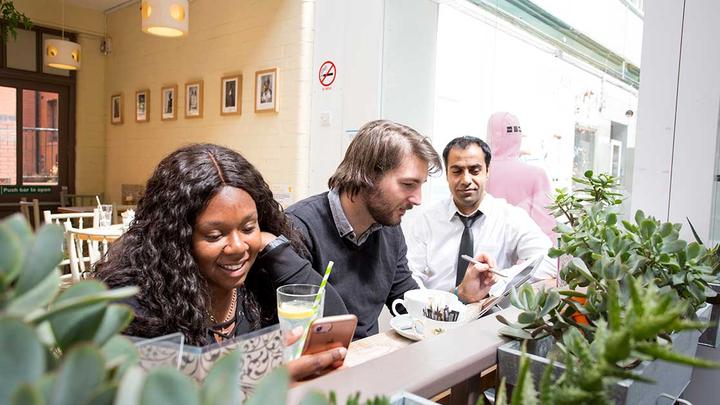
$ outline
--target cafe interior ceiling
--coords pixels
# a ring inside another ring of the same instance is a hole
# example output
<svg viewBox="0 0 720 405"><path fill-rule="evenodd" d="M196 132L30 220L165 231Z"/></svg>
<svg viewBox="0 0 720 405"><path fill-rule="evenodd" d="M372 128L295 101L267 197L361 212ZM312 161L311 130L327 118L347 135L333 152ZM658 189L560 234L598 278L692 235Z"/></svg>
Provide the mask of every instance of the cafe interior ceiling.
<svg viewBox="0 0 720 405"><path fill-rule="evenodd" d="M122 5L126 3L131 3L137 0L66 0L66 4L96 10L102 11L106 11Z"/></svg>

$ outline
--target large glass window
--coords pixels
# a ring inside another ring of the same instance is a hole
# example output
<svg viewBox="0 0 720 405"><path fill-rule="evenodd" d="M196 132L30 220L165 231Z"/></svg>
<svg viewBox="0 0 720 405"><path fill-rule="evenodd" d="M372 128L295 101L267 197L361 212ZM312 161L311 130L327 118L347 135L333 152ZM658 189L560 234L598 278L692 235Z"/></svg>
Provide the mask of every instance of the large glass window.
<svg viewBox="0 0 720 405"><path fill-rule="evenodd" d="M0 42L0 218L15 211L14 205L22 198L38 198L42 205L50 206L58 202L61 187L68 187L71 193L74 189L74 154L71 147L74 143L73 123L70 118L74 115L73 99L76 76L74 72L55 69L49 70L44 67L41 50L43 39L59 37L60 31L37 26L29 30L18 30L17 38L9 37L6 43ZM74 40L76 35L67 32L65 37Z"/></svg>
<svg viewBox="0 0 720 405"><path fill-rule="evenodd" d="M611 31L617 35L597 35L597 42L587 41L581 44L570 37L563 37L561 22L544 24L556 17L537 9L537 22L528 17L524 24L513 24L507 13L522 13L512 7L513 2L471 1L476 4L459 2L440 5L438 17L435 101L433 143L441 151L448 141L458 136L471 135L487 140L487 121L493 113L504 111L516 116L523 131L519 160L544 169L554 188L572 188L572 178L590 170L618 175L626 192L630 192L636 130L635 120L638 96L638 71L632 62L639 59L639 52L634 45L641 42L642 18L618 1L606 14L620 25ZM581 25L575 36L584 29L592 33L600 30L579 6L566 12L562 16ZM431 180L430 200L447 196L448 192L444 177ZM582 52L595 52L586 58ZM548 7L556 3L547 0Z"/></svg>

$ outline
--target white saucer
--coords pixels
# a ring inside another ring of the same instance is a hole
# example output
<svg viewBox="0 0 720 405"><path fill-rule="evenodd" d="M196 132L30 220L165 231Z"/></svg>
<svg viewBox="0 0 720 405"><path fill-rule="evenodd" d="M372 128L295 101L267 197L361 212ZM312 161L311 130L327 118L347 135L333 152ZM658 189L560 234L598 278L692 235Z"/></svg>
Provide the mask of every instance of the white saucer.
<svg viewBox="0 0 720 405"><path fill-rule="evenodd" d="M413 327L414 322L410 315L406 314L396 316L390 319L390 326L400 335L406 338L416 341L422 340L423 336L416 333Z"/></svg>

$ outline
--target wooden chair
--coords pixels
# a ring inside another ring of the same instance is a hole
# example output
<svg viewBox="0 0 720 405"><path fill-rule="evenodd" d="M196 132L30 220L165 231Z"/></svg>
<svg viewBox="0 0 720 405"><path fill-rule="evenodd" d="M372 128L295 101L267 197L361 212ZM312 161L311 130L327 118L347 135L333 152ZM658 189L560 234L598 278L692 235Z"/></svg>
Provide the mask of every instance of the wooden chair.
<svg viewBox="0 0 720 405"><path fill-rule="evenodd" d="M111 232L103 234L97 230L102 228L95 228L91 231L86 229L80 229L71 227L68 223L65 223L65 233L66 243L68 247L71 281L74 282L86 277L88 273L92 271L95 264L104 258L107 253L109 247L109 243L117 238L117 234Z"/></svg>
<svg viewBox="0 0 720 405"><path fill-rule="evenodd" d="M31 203L24 197L19 201L20 210L29 222L31 222L35 230L39 229L41 225L40 218L40 214L39 199L33 199ZM30 210L32 207L32 216Z"/></svg>
<svg viewBox="0 0 720 405"><path fill-rule="evenodd" d="M92 194L69 194L66 186L62 186L60 194L60 207L73 206L93 206L97 204L96 195L101 201L104 201L104 193Z"/></svg>

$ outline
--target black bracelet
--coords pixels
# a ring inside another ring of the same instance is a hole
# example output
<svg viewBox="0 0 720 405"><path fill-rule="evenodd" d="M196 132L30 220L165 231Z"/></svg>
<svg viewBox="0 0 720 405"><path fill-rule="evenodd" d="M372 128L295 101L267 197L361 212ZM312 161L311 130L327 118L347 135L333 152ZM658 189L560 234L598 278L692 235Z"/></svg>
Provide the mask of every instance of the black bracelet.
<svg viewBox="0 0 720 405"><path fill-rule="evenodd" d="M259 252L258 259L259 259L266 255L274 249L282 245L289 243L289 240L283 235L279 235L277 238L271 241L264 247L260 253Z"/></svg>

